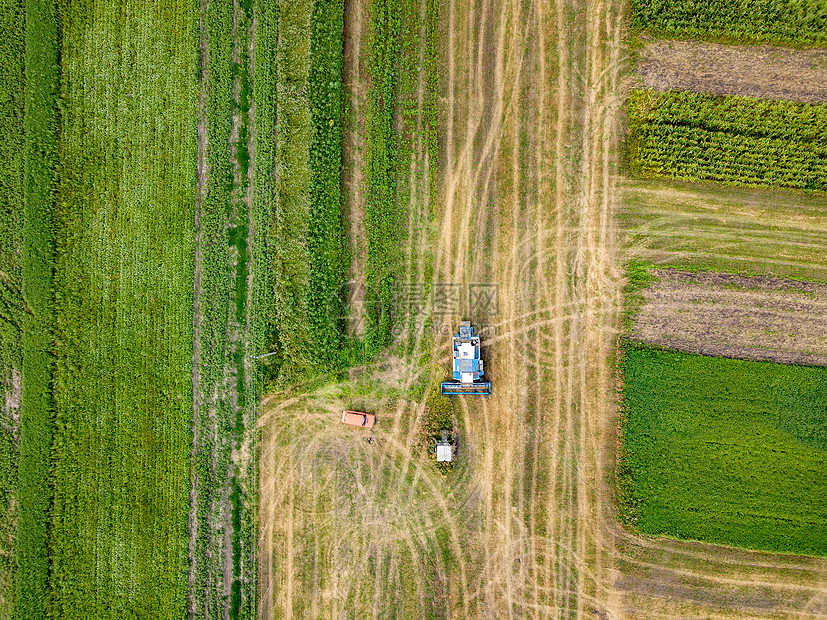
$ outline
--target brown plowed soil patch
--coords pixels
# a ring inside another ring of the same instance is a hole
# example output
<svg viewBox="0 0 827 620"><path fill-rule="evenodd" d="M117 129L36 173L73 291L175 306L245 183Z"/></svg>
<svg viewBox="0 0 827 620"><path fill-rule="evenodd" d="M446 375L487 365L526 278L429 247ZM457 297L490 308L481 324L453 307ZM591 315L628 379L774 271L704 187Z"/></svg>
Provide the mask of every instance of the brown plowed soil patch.
<svg viewBox="0 0 827 620"><path fill-rule="evenodd" d="M643 291L645 302L635 319L632 334L633 339L693 353L742 359L817 365L827 365L827 285L766 276L750 277L706 272L692 273L669 269L652 271L661 280Z"/></svg>
<svg viewBox="0 0 827 620"><path fill-rule="evenodd" d="M639 80L637 86L661 91L672 90L683 90L720 95L737 95L815 103L827 102L827 49L793 50L766 45L752 46L730 45L696 41L648 40L640 54L638 66Z"/></svg>

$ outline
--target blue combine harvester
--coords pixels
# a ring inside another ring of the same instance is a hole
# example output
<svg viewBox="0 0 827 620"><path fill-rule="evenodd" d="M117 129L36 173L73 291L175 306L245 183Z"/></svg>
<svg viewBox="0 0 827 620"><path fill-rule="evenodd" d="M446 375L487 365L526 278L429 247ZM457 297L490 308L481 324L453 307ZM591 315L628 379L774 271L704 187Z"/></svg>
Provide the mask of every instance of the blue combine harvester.
<svg viewBox="0 0 827 620"><path fill-rule="evenodd" d="M453 336L452 344L453 381L441 382L441 395L472 394L490 396L491 390L491 382L482 381L483 373L483 362L481 358L481 339L479 335L475 335L469 321L462 321L459 326L459 332Z"/></svg>

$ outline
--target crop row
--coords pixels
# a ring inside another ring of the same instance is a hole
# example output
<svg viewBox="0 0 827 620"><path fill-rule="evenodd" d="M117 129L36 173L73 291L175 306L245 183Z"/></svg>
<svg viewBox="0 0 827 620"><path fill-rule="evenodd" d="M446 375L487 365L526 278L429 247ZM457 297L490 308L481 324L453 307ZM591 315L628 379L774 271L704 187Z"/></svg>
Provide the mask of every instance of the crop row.
<svg viewBox="0 0 827 620"><path fill-rule="evenodd" d="M310 45L312 0L298 0L294 2L278 4L276 109L274 144L276 151L273 169L277 171L273 204L273 220L269 230L273 260L272 276L274 281L273 322L276 340L271 346L278 352L276 368L273 374L281 382L288 383L306 376L314 364L309 327L308 299L310 262L307 244L307 233L310 214L310 180L309 151L312 134L307 82L310 63ZM259 132L268 132L265 126L257 124Z"/></svg>
<svg viewBox="0 0 827 620"><path fill-rule="evenodd" d="M642 174L689 180L705 179L746 186L767 187L784 187L811 190L827 190L827 147L824 141L827 130L827 106L786 102L774 102L769 106L760 100L742 97L714 97L681 92L655 93L648 91L634 91L629 99L629 161L633 171Z"/></svg>
<svg viewBox="0 0 827 620"><path fill-rule="evenodd" d="M25 202L21 234L22 242L21 291L27 310L22 323L23 345L21 418L19 453L19 511L17 547L18 563L16 613L21 617L38 617L47 599L49 562L47 550L47 517L51 496L49 473L52 436L52 332L54 322L52 288L54 261L53 202L55 182L56 99L58 87L58 30L53 1L28 0L24 3L25 33L24 129L25 134L23 190Z"/></svg>
<svg viewBox="0 0 827 620"><path fill-rule="evenodd" d="M257 381L256 372L248 373L249 356L255 355L255 289L249 287L249 281L258 277L254 255L256 246L254 235L256 222L255 205L248 198L252 177L250 168L253 145L253 68L250 50L255 27L253 3L248 0L234 4L236 26L233 59L233 116L238 118L238 134L231 146L235 160L232 205L229 224L229 250L228 261L234 284L231 288L236 301L228 311L230 318L226 328L231 339L234 333L244 333L243 341L227 347L227 363L235 382L235 404L230 396L228 409L231 417L232 439L228 455L233 461L232 476L222 490L230 495L232 536L230 541L232 561L231 594L227 611L231 620L254 620L257 616L257 548L256 527L258 494L256 445ZM239 462L245 452L251 457L245 464ZM214 617L227 617L223 614Z"/></svg>
<svg viewBox="0 0 827 620"><path fill-rule="evenodd" d="M823 474L827 445L827 369L726 359L631 347L624 360L624 450L621 480L625 519L642 532L781 552L827 555L827 483Z"/></svg>
<svg viewBox="0 0 827 620"><path fill-rule="evenodd" d="M264 43L257 33L256 49L268 63L276 62L274 71L257 56L254 91L257 115L255 190L256 200L271 207L272 218L260 237L272 259L271 268L258 281L276 283L264 345L277 355L266 364L270 381L286 384L317 372L328 372L339 367L343 340L343 292L347 262L342 223L340 189L341 148L341 98L343 2L299 1L279 4L275 12L263 7L259 14ZM276 58L265 48L276 42ZM275 182L268 177L276 169ZM275 89L275 106L271 105Z"/></svg>
<svg viewBox="0 0 827 620"><path fill-rule="evenodd" d="M725 97L681 91L657 94L651 91L632 91L631 104L637 122L649 124L678 125L694 127L713 132L723 132L759 138L769 138L824 143L827 138L827 106L780 100L767 100L733 96Z"/></svg>
<svg viewBox="0 0 827 620"><path fill-rule="evenodd" d="M693 0L633 0L631 4L632 30L644 30L660 36L686 38L710 38L748 42L766 42L782 44L823 45L827 42L827 7L818 0L754 0L735 2L724 0L707 0L700 2Z"/></svg>
<svg viewBox="0 0 827 620"><path fill-rule="evenodd" d="M277 77L276 61L278 42L279 12L277 2L255 2L256 35L254 54L252 97L255 107L255 130L252 135L255 164L252 168L254 237L251 267L254 273L251 314L253 321L251 338L253 355L262 355L280 346L276 325L273 300L275 287L273 275L275 266L275 254L278 241L274 219L276 200L276 142L274 137L277 117ZM281 363L281 355L268 357L265 362L256 364L255 381L262 388L276 379Z"/></svg>
<svg viewBox="0 0 827 620"><path fill-rule="evenodd" d="M399 0L379 0L371 4L369 64L372 86L367 118L367 193L365 209L367 248L366 346L369 353L390 342L393 317L393 294L395 281L400 269L402 240L400 236L404 221L397 194L398 156L398 138L395 125L395 116L399 63L401 21Z"/></svg>
<svg viewBox="0 0 827 620"><path fill-rule="evenodd" d="M312 132L309 157L310 173L310 213L307 242L310 262L308 306L311 332L318 362L322 364L321 370L331 370L339 364L339 352L342 347L344 321L342 300L346 271L346 241L343 234L340 187L342 128L341 123L343 0L315 1L311 18L310 63L308 81L308 99Z"/></svg>
<svg viewBox="0 0 827 620"><path fill-rule="evenodd" d="M196 194L198 58L198 6L188 0L132 4L126 20L121 5L67 1L58 4L62 30L60 172L55 208L56 220L55 433L52 482L54 489L49 543L51 566L51 613L60 618L182 617L187 611L187 562L192 404L192 354L194 221L193 198Z"/></svg>
<svg viewBox="0 0 827 620"><path fill-rule="evenodd" d="M19 405L14 406L23 366L22 330L25 317L22 295L22 230L25 204L24 189L24 92L20 84L24 84L25 26L24 6L20 0L3 0L0 4L0 30L5 34L0 41L0 136L0 159L5 163L0 170L0 285L0 510L0 591L8 593L0 603L0 617L11 617L17 584L15 572L15 536L18 517Z"/></svg>
<svg viewBox="0 0 827 620"><path fill-rule="evenodd" d="M231 455L234 445L236 415L230 395L236 389L227 385L227 366L232 363L228 334L229 326L237 320L235 298L236 273L230 264L228 231L232 225L235 183L231 144L234 101L233 23L236 17L232 0L217 0L207 3L203 17L202 43L208 49L201 67L205 116L198 121L203 124L206 141L206 161L200 181L201 193L196 205L195 265L197 270L194 325L193 426L190 556L192 564L190 570L189 602L192 613L203 618L224 618L228 612L225 585L227 548L226 521L232 508L226 505L232 479Z"/></svg>
<svg viewBox="0 0 827 620"><path fill-rule="evenodd" d="M278 341L272 307L274 284L272 273L276 238L271 233L275 200L275 141L273 136L276 125L276 53L278 42L278 5L274 2L255 2L256 34L253 71L255 78L252 84L252 99L255 105L255 130L252 135L253 150L256 158L255 164L252 168L254 238L251 268L254 272L251 314L253 321L252 347L254 356L265 354L271 346L276 346ZM256 364L256 382L263 387L266 367L262 364Z"/></svg>
<svg viewBox="0 0 827 620"><path fill-rule="evenodd" d="M233 453L240 453L245 437L254 432L256 376L247 374L247 357L256 349L257 325L248 322L249 313L254 313L260 287L248 292L248 278L262 262L250 237L262 218L250 213L264 205L248 205L252 97L250 45L253 17L253 4L221 0L206 4L201 43L208 50L201 68L205 113L206 163L201 181L202 192L196 206L197 233L195 250L197 278L195 310L194 429L192 472L190 608L198 617L211 618L250 619L255 617L254 521L255 517L255 464L239 468L233 461ZM253 344L248 347L248 328Z"/></svg>
<svg viewBox="0 0 827 620"><path fill-rule="evenodd" d="M437 102L439 97L438 78L440 72L437 53L439 13L439 3L435 0L427 0L423 12L419 0L402 0L400 8L404 34L400 34L399 67L396 98L397 114L401 118L397 157L397 198L399 206L420 204L421 219L410 220L414 226L404 226L410 237L401 241L416 246L432 235L433 206L437 203L436 194L439 186L436 177L439 159ZM419 340L415 328L417 318L411 315L412 309L403 304L395 310L395 333L406 333L407 337L401 344L411 347ZM428 253L419 254L415 252L406 257L405 273L420 275L424 287L431 281L433 267L432 258ZM414 176L412 176L410 162L416 152L418 158ZM420 190L426 186L431 193L427 196ZM423 298L428 296L427 289L422 291ZM421 259L422 265L416 264Z"/></svg>

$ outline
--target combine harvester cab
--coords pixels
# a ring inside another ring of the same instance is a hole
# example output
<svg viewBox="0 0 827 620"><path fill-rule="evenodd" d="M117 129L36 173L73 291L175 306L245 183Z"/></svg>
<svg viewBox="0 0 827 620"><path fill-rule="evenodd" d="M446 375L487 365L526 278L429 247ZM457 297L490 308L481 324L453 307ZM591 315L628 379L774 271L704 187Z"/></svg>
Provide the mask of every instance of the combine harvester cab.
<svg viewBox="0 0 827 620"><path fill-rule="evenodd" d="M469 321L462 321L459 326L459 332L454 335L452 342L453 381L443 382L441 386L441 392L443 396L447 395L468 394L490 396L491 390L491 383L482 380L483 374L483 362L481 358L481 339L479 335L475 335Z"/></svg>

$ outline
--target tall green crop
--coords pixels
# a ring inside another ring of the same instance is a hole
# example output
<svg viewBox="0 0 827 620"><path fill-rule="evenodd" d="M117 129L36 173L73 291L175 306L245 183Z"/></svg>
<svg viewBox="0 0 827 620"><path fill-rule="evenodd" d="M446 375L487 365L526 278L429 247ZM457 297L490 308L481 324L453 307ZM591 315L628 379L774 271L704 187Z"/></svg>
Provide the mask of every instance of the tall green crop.
<svg viewBox="0 0 827 620"><path fill-rule="evenodd" d="M393 291L401 260L399 254L400 240L399 236L403 221L396 189L398 139L394 119L398 79L400 13L398 0L381 0L371 4L369 67L372 81L371 99L369 103L367 158L368 191L366 199L367 267L367 295L366 302L367 324L366 343L370 352L390 342L393 319Z"/></svg>
<svg viewBox="0 0 827 620"><path fill-rule="evenodd" d="M765 42L782 44L823 45L827 42L827 6L818 0L705 0L701 3L690 0L631 0L632 26L633 30L644 30L660 36L691 38L713 38L751 42Z"/></svg>
<svg viewBox="0 0 827 620"><path fill-rule="evenodd" d="M310 175L310 202L307 238L309 265L308 311L316 358L324 363L323 370L330 369L338 364L343 335L342 296L346 270L340 194L341 148L342 137L341 120L343 0L315 2L313 10L308 83L308 99L312 132L309 157Z"/></svg>
<svg viewBox="0 0 827 620"><path fill-rule="evenodd" d="M54 397L55 425L53 489L49 546L52 616L68 619L149 617L179 619L187 614L188 527L192 407L194 203L196 192L199 4L190 0L166 0L161 2L91 3L60 1L62 114L59 139L60 171L55 206L56 254L55 279L56 303Z"/></svg>
<svg viewBox="0 0 827 620"><path fill-rule="evenodd" d="M17 551L19 565L16 613L23 617L39 617L48 602L47 513L52 495L49 479L52 432L52 333L54 325L52 289L54 262L53 212L55 179L55 153L58 81L58 29L54 3L46 0L27 0L25 4L25 167L24 180L25 206L22 231L22 294L28 308L23 326L23 359L20 446L20 510Z"/></svg>
<svg viewBox="0 0 827 620"><path fill-rule="evenodd" d="M777 101L766 101L745 97L720 97L687 92L656 93L649 91L634 91L629 100L629 159L632 170L639 174L689 180L705 179L753 187L783 187L807 190L827 190L827 105Z"/></svg>
<svg viewBox="0 0 827 620"><path fill-rule="evenodd" d="M0 169L0 396L4 415L0 421L0 591L9 593L0 600L0 617L11 617L17 585L16 578L16 534L19 515L19 488L18 484L20 391L23 368L23 350L22 341L26 319L25 304L22 294L22 270L23 226L25 217L24 164L25 127L24 123L25 85L25 17L23 3L19 0L4 0L0 6L0 29L5 35L0 40L0 136L0 159L5 163Z"/></svg>

